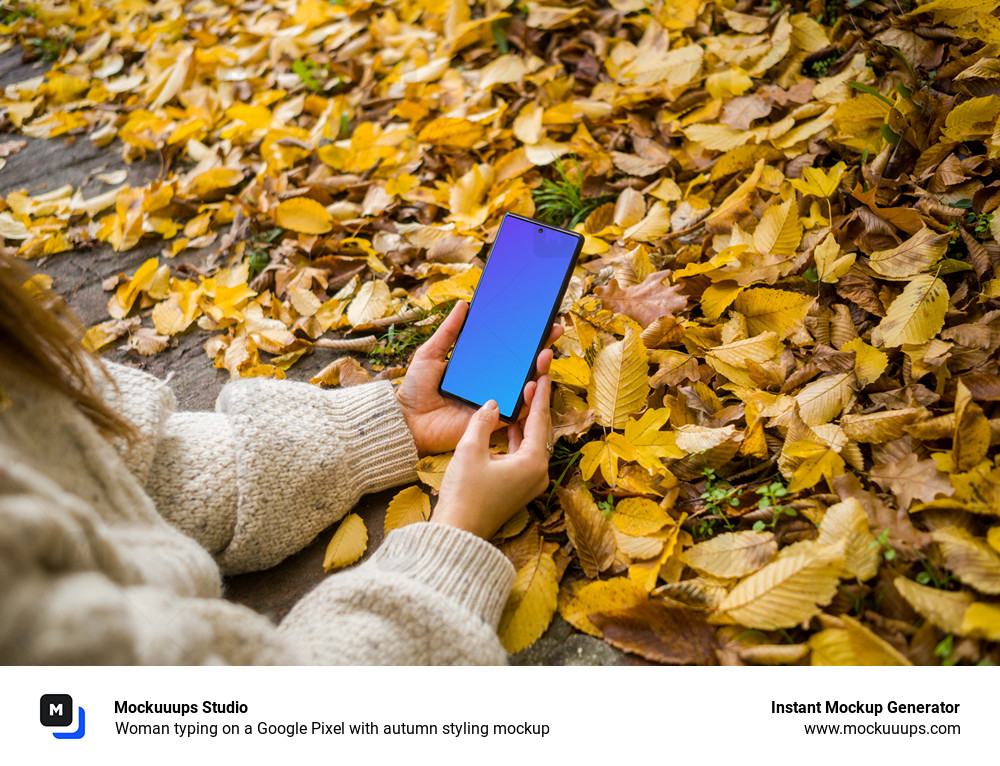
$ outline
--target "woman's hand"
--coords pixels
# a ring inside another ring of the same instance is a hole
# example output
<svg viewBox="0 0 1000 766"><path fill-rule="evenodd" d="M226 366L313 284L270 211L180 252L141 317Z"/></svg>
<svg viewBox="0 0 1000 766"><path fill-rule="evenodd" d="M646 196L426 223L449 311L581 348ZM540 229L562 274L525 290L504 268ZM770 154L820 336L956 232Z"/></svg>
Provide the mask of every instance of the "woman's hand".
<svg viewBox="0 0 1000 766"><path fill-rule="evenodd" d="M496 402L491 401L473 414L443 478L438 501L432 515L431 521L456 527L488 539L521 508L544 491L549 483L548 466L552 436L550 416L550 380L546 374L539 377L523 431L517 423L508 426L509 450L507 454L492 454L489 449L489 438L499 419Z"/></svg>
<svg viewBox="0 0 1000 766"><path fill-rule="evenodd" d="M468 304L460 300L435 332L415 353L402 385L397 393L404 417L415 442L419 455L436 454L454 449L475 412L471 407L455 400L444 397L437 391L447 363L447 353L456 340L468 310ZM560 325L554 325L543 350L536 359L536 375L547 374L553 353L547 348L564 332ZM525 406L521 409L522 414L528 411L535 391L536 381L529 381L524 388Z"/></svg>

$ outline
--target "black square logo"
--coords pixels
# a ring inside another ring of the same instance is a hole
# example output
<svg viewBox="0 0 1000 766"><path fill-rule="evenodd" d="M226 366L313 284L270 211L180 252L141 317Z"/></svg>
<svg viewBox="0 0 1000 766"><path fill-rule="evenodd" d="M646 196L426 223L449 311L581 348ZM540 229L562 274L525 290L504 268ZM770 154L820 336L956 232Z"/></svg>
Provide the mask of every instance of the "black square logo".
<svg viewBox="0 0 1000 766"><path fill-rule="evenodd" d="M73 721L73 702L70 695L62 694L47 694L40 697L40 721L43 726L50 727L63 727L71 725Z"/></svg>

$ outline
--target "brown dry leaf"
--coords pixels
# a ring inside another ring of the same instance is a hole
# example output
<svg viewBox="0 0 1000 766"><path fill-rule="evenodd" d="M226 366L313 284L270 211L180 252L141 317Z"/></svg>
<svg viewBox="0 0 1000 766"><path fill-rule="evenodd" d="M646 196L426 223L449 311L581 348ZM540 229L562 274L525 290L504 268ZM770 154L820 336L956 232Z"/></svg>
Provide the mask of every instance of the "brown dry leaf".
<svg viewBox="0 0 1000 766"><path fill-rule="evenodd" d="M128 342L128 347L134 350L139 354L145 356L156 354L161 352L168 346L170 339L166 336L157 334L153 329L141 327L130 334Z"/></svg>
<svg viewBox="0 0 1000 766"><path fill-rule="evenodd" d="M933 460L919 460L915 453L909 453L903 458L892 463L873 467L870 474L872 480L885 490L892 491L897 499L901 509L908 509L914 501L930 501L939 496L949 497L954 493L954 489L946 477L940 474Z"/></svg>
<svg viewBox="0 0 1000 766"><path fill-rule="evenodd" d="M310 379L310 383L323 386L347 386L358 385L369 382L371 378L369 374L354 357L342 357L335 360L325 367L315 376Z"/></svg>
<svg viewBox="0 0 1000 766"><path fill-rule="evenodd" d="M565 487L557 488L556 493L565 515L567 534L576 551L581 564L588 577L595 578L614 563L617 548L612 528L585 485L577 477Z"/></svg>
<svg viewBox="0 0 1000 766"><path fill-rule="evenodd" d="M595 288L594 294L600 296L605 306L613 311L622 313L635 319L645 328L661 317L675 315L687 306L687 298L677 285L667 285L663 282L669 276L669 271L661 271L650 274L639 284L621 288L614 279L605 287Z"/></svg>
<svg viewBox="0 0 1000 766"><path fill-rule="evenodd" d="M668 605L657 601L646 601L626 609L590 614L590 621L600 629L605 640L618 648L637 654L651 661L667 664L704 664L710 660L717 645L713 629L700 614L684 607Z"/></svg>

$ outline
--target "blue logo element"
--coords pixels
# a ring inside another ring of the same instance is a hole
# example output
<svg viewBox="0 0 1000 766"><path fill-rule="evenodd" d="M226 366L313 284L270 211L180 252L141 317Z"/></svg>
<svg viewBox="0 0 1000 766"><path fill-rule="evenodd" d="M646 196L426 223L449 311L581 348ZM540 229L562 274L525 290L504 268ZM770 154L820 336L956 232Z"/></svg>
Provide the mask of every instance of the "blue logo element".
<svg viewBox="0 0 1000 766"><path fill-rule="evenodd" d="M70 695L60 694L47 694L40 697L40 723L47 727L64 727L72 724L72 714L73 702ZM78 716L77 729L72 732L54 732L53 736L58 739L81 739L85 734L85 712L82 707L78 707Z"/></svg>
<svg viewBox="0 0 1000 766"><path fill-rule="evenodd" d="M78 707L78 728L73 732L54 732L53 736L58 739L81 739L85 734L85 711L82 707Z"/></svg>

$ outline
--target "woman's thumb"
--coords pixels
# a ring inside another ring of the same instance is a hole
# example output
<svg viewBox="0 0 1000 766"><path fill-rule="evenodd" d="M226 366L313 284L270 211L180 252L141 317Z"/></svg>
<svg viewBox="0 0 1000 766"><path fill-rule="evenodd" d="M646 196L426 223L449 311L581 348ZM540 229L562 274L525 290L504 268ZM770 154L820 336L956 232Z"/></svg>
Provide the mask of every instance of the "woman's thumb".
<svg viewBox="0 0 1000 766"><path fill-rule="evenodd" d="M488 451L490 437L496 425L499 415L497 403L491 399L482 406L471 418L461 440L466 446Z"/></svg>

